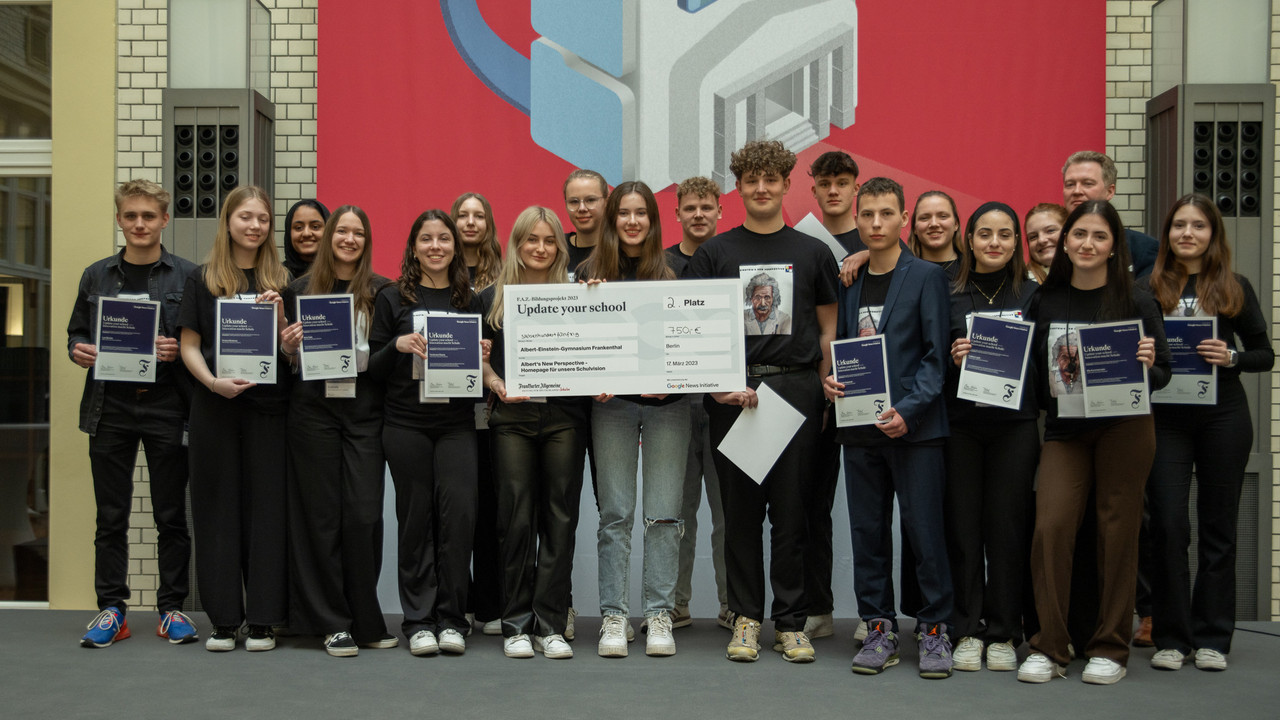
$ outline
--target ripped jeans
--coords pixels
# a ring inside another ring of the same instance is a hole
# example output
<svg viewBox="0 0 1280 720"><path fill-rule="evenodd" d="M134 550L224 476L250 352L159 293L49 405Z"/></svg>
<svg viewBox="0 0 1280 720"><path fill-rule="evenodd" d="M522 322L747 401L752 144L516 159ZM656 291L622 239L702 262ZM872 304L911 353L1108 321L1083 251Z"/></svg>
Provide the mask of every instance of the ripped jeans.
<svg viewBox="0 0 1280 720"><path fill-rule="evenodd" d="M685 526L680 517L689 432L689 411L685 401L658 406L641 404L617 397L608 402L595 404L592 410L592 430L597 462L600 522L598 532L598 572L601 615L629 615L631 542L637 499L637 463L643 438L642 504L644 540L642 601L644 617L652 617L663 611L672 612L678 569L679 545Z"/></svg>

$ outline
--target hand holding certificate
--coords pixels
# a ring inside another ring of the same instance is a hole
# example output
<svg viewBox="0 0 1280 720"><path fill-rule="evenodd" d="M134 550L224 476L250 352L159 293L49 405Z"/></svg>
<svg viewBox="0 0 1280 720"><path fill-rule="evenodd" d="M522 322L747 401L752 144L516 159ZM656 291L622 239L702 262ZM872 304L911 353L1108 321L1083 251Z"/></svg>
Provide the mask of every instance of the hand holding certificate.
<svg viewBox="0 0 1280 720"><path fill-rule="evenodd" d="M1141 415L1150 413L1147 366L1136 357L1142 337L1141 321L1128 321L1081 326L1078 332L1086 418Z"/></svg>
<svg viewBox="0 0 1280 720"><path fill-rule="evenodd" d="M481 316L472 314L425 314L423 334L426 338L426 360L422 363L420 401L458 397L481 397L483 392L481 384Z"/></svg>
<svg viewBox="0 0 1280 720"><path fill-rule="evenodd" d="M238 300L218 299L215 319L217 324L215 348L216 377L246 380L258 384L274 384L276 380L277 328L277 311L275 303L261 303Z"/></svg>
<svg viewBox="0 0 1280 720"><path fill-rule="evenodd" d="M961 369L957 397L989 405L1016 410L1020 407L1027 363L1034 327L1031 323L1010 319L977 314L972 316L969 336L970 346Z"/></svg>
<svg viewBox="0 0 1280 720"><path fill-rule="evenodd" d="M299 351L302 380L310 380L354 378L357 374L353 296L348 294L299 296L297 300L297 316L302 322L303 336Z"/></svg>
<svg viewBox="0 0 1280 720"><path fill-rule="evenodd" d="M832 342L832 364L835 382L843 384L843 397L837 397L834 401L837 427L847 427L880 423L882 414L890 408L891 399L888 387L887 357L883 334Z"/></svg>
<svg viewBox="0 0 1280 720"><path fill-rule="evenodd" d="M154 383L156 378L156 344L159 326L160 304L154 300L126 300L102 297L99 302L96 336L97 356L94 366L94 380L105 380Z"/></svg>
<svg viewBox="0 0 1280 720"><path fill-rule="evenodd" d="M1217 365L1208 362L1197 350L1198 346L1205 341L1217 337L1217 317L1165 317L1165 331L1171 354L1172 376L1167 386L1152 394L1151 402L1202 405L1215 405L1217 401Z"/></svg>

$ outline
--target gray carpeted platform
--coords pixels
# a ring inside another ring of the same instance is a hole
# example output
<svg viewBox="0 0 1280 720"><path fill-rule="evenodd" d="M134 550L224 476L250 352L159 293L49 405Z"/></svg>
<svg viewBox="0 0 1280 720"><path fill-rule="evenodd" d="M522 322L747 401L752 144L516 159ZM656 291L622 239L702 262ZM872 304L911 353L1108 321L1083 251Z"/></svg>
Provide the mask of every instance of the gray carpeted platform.
<svg viewBox="0 0 1280 720"><path fill-rule="evenodd" d="M499 638L472 634L466 655L412 658L404 641L393 650L362 650L357 658L328 658L316 638L284 637L272 653L208 653L200 644L173 646L154 636L155 614L140 612L130 615L133 637L107 649L85 650L77 642L93 613L37 610L0 610L4 718L315 718L423 717L440 718L711 718L794 720L846 717L1020 718L1060 716L1069 707L1071 717L1192 719L1273 718L1279 716L1280 623L1242 623L1236 634L1228 672L1203 673L1190 666L1177 673L1154 671L1148 665L1153 649L1135 649L1127 678L1111 688L1080 683L1083 660L1071 664L1068 678L1043 685L1021 684L1012 673L957 673L948 680L928 681L917 677L914 641L904 643L902 664L877 677L857 676L848 671L854 649L852 620L837 620L837 636L816 641L817 663L791 666L766 648L756 664L731 663L723 658L728 632L706 618L676 632L679 654L665 659L643 656L643 636L638 637L628 658L605 660L594 655L599 618L579 618L574 660L505 659ZM195 615L203 636L209 629L205 617ZM398 616L387 616L391 627L398 628Z"/></svg>

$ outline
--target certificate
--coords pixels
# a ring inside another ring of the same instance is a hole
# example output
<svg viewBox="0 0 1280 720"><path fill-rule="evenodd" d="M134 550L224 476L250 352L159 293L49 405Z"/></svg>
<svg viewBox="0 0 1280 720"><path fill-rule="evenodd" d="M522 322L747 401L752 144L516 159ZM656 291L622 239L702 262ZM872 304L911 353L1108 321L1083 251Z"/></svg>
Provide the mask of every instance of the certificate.
<svg viewBox="0 0 1280 720"><path fill-rule="evenodd" d="M259 384L276 384L277 324L277 310L274 303L260 303L218 298L216 312L217 329L215 341L215 361L218 378L244 379Z"/></svg>
<svg viewBox="0 0 1280 720"><path fill-rule="evenodd" d="M536 397L567 395L696 393L741 390L746 386L742 289L737 278L690 281L653 281L604 283L597 285L514 285L504 288L505 379L509 395Z"/></svg>
<svg viewBox="0 0 1280 720"><path fill-rule="evenodd" d="M456 397L481 397L483 390L481 380L481 316L474 314L425 314L423 334L426 338L426 359L421 370L420 401Z"/></svg>
<svg viewBox="0 0 1280 720"><path fill-rule="evenodd" d="M757 407L743 409L717 448L726 457L758 484L762 484L776 462L804 421L804 416L764 382L757 387Z"/></svg>
<svg viewBox="0 0 1280 720"><path fill-rule="evenodd" d="M844 396L835 400L836 420L837 427L848 427L880 423L878 416L891 406L891 399L888 387L887 352L884 343L884 336L878 334L869 336L836 341L832 341L832 358L835 380L844 385Z"/></svg>
<svg viewBox="0 0 1280 720"><path fill-rule="evenodd" d="M1167 386L1152 393L1151 402L1156 403L1169 403L1199 405L1216 405L1217 366L1209 363L1197 353L1196 348L1203 341L1217 337L1217 317L1165 317L1165 331L1171 354L1172 376Z"/></svg>
<svg viewBox="0 0 1280 720"><path fill-rule="evenodd" d="M148 300L128 300L99 297L98 319L95 336L98 353L94 365L94 379L133 382L154 383L156 378L156 341L159 325L160 303Z"/></svg>
<svg viewBox="0 0 1280 720"><path fill-rule="evenodd" d="M297 317L302 321L303 337L299 350L299 357L302 380L322 380L352 378L357 376L353 296L348 294L297 296Z"/></svg>
<svg viewBox="0 0 1280 720"><path fill-rule="evenodd" d="M1016 410L1020 408L1027 364L1034 328L1033 324L1017 320L980 314L971 316L969 337L971 348L961 367L957 397L993 406Z"/></svg>
<svg viewBox="0 0 1280 720"><path fill-rule="evenodd" d="M1079 327L1080 351L1085 417L1092 418L1141 415L1150 413L1148 386L1147 367L1135 357L1142 336L1141 321L1133 320L1084 326Z"/></svg>

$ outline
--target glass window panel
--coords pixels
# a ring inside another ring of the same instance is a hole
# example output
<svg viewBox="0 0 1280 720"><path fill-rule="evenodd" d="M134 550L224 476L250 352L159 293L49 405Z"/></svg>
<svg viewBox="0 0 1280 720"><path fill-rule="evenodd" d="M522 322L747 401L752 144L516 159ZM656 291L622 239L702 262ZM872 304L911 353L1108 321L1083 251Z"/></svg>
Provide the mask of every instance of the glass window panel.
<svg viewBox="0 0 1280 720"><path fill-rule="evenodd" d="M0 4L0 50L0 138L51 138L51 7L47 4Z"/></svg>

